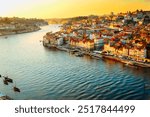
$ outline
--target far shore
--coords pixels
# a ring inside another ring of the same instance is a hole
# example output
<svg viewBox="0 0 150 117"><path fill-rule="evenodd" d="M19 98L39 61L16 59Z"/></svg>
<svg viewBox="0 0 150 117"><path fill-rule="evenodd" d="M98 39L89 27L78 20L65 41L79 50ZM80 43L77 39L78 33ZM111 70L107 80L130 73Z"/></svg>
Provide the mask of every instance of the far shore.
<svg viewBox="0 0 150 117"><path fill-rule="evenodd" d="M42 29L40 28L36 28L38 29L28 30L15 32L6 32L0 33L0 36L4 36L11 35L20 34L33 32L40 30Z"/></svg>

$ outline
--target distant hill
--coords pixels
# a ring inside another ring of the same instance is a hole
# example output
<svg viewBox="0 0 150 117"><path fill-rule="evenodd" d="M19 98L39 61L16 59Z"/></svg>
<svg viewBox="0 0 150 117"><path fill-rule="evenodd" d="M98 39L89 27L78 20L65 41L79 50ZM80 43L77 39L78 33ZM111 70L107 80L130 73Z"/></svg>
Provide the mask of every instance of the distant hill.
<svg viewBox="0 0 150 117"><path fill-rule="evenodd" d="M42 19L31 18L29 19L24 18L12 17L13 18L5 17L0 17L0 36L4 35L17 34L31 32L36 31L41 29L40 26L48 25L48 23Z"/></svg>
<svg viewBox="0 0 150 117"><path fill-rule="evenodd" d="M50 24L64 24L68 22L69 21L78 21L84 19L93 18L94 16L94 18L99 16L91 15L89 16L81 16L70 18L58 18L46 19L46 21Z"/></svg>

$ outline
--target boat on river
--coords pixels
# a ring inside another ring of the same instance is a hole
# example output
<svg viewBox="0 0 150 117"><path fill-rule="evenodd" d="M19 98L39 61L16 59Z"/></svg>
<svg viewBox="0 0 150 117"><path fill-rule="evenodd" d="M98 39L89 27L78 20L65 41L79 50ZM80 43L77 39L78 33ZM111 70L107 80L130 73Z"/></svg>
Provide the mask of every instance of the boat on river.
<svg viewBox="0 0 150 117"><path fill-rule="evenodd" d="M57 49L62 51L69 52L69 49L66 48L61 46L56 46Z"/></svg>
<svg viewBox="0 0 150 117"><path fill-rule="evenodd" d="M4 77L4 81L5 80L8 82L13 83L13 79L9 78L7 77L9 76L2 76Z"/></svg>
<svg viewBox="0 0 150 117"><path fill-rule="evenodd" d="M70 50L69 52L72 54L74 54L80 51L76 50Z"/></svg>
<svg viewBox="0 0 150 117"><path fill-rule="evenodd" d="M13 88L14 92L21 92L19 88L17 86L16 88L16 83L15 81L15 86Z"/></svg>
<svg viewBox="0 0 150 117"><path fill-rule="evenodd" d="M125 66L131 67L138 68L138 66L134 61L130 61L122 60L121 62L125 64Z"/></svg>
<svg viewBox="0 0 150 117"><path fill-rule="evenodd" d="M95 53L91 53L90 56L93 58L97 59L101 59L102 57L102 55L100 54Z"/></svg>
<svg viewBox="0 0 150 117"><path fill-rule="evenodd" d="M84 54L79 52L74 55L77 57L83 57Z"/></svg>
<svg viewBox="0 0 150 117"><path fill-rule="evenodd" d="M125 64L128 65L135 66L137 65L133 62L129 61Z"/></svg>
<svg viewBox="0 0 150 117"><path fill-rule="evenodd" d="M3 82L5 85L8 85L8 81L4 79Z"/></svg>
<svg viewBox="0 0 150 117"><path fill-rule="evenodd" d="M0 92L0 100L12 100L9 96L5 95L4 94Z"/></svg>
<svg viewBox="0 0 150 117"><path fill-rule="evenodd" d="M20 89L18 87L14 86L13 89L15 92L20 92Z"/></svg>

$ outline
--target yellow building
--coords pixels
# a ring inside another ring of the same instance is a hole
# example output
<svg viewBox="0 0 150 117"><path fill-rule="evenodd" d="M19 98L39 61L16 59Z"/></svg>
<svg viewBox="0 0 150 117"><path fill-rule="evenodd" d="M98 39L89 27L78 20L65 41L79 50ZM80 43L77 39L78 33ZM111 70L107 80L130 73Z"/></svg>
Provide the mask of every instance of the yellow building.
<svg viewBox="0 0 150 117"><path fill-rule="evenodd" d="M94 50L94 40L85 39L81 40L75 39L70 39L70 46L73 47L79 48L85 50Z"/></svg>
<svg viewBox="0 0 150 117"><path fill-rule="evenodd" d="M112 46L109 45L111 44L104 44L104 51L111 52L113 54L117 53L116 52L116 49Z"/></svg>

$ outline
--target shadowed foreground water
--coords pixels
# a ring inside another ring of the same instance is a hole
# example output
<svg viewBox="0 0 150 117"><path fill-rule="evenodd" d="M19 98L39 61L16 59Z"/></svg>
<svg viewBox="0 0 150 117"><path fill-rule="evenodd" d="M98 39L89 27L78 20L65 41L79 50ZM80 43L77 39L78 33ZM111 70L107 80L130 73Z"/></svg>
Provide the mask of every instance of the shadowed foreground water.
<svg viewBox="0 0 150 117"><path fill-rule="evenodd" d="M67 53L60 51L54 50L50 50L43 47L40 41L45 33L49 31L59 31L59 25L51 25L49 26L42 27L42 30L36 32L14 35L9 35L6 40L4 36L0 37L0 74L4 75L8 75L9 77L13 78L17 86L21 89L21 93L14 93L12 89L13 84L9 84L9 86L4 85L2 79L0 79L0 91L6 94L15 99L63 99L126 99L149 99L150 91L150 69L144 69L142 68L138 69L126 67L119 63L113 61L107 60L94 60L87 56L79 58Z"/></svg>

